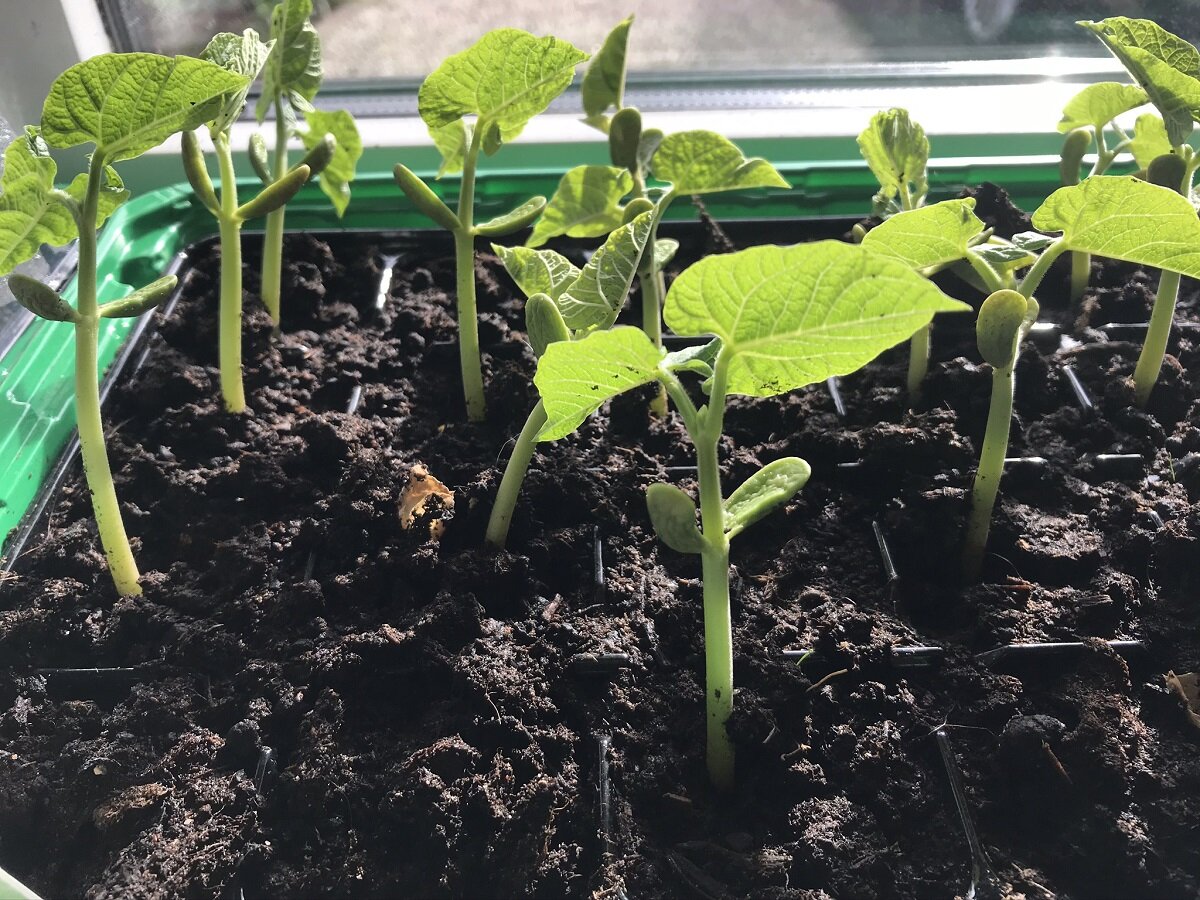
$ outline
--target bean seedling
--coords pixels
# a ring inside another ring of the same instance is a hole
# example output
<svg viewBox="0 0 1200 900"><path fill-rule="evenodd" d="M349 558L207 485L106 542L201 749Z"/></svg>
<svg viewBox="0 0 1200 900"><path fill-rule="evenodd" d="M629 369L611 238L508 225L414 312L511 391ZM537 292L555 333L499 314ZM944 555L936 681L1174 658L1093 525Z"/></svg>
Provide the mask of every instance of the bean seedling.
<svg viewBox="0 0 1200 900"><path fill-rule="evenodd" d="M892 215L917 209L924 205L928 192L927 169L930 147L925 131L904 109L895 108L876 113L867 127L857 138L859 150L880 187L873 199L872 212L886 221ZM919 400L923 383L927 375L930 353L931 325L916 331L911 340L906 384L911 402ZM861 240L863 236L859 230L855 234Z"/></svg>
<svg viewBox="0 0 1200 900"><path fill-rule="evenodd" d="M1147 176L1153 181L1175 189L1186 198L1191 198L1194 174L1200 166L1200 156L1187 143L1200 110L1200 53L1193 45L1148 20L1113 17L1097 22L1086 21L1078 23L1093 33L1124 66L1162 116L1161 124L1140 116L1131 146L1140 162L1147 159ZM1162 272L1145 341L1134 372L1135 404L1145 408L1160 373L1169 340L1179 288L1179 272L1167 270Z"/></svg>
<svg viewBox="0 0 1200 900"><path fill-rule="evenodd" d="M1094 142L1098 151L1088 176L1105 174L1121 152L1129 148L1133 141L1115 121L1117 117L1147 103L1149 97L1140 87L1113 82L1103 82L1086 86L1067 103L1057 127L1065 136L1060 158L1060 176L1063 187L1079 184L1081 163ZM1077 251L1071 253L1071 298L1073 302L1081 299L1089 283L1091 255ZM1108 130L1115 132L1118 139L1111 147L1105 137Z"/></svg>
<svg viewBox="0 0 1200 900"><path fill-rule="evenodd" d="M468 419L480 422L487 416L477 322L474 247L476 236L499 237L524 229L538 217L546 203L545 197L535 197L507 213L481 224L474 224L475 177L480 151L489 156L511 141L571 83L576 66L589 56L565 41L550 36L538 37L517 29L497 29L485 35L471 47L446 59L422 84L418 96L418 109L444 159L438 176L461 172L457 214L408 168L398 163L393 171L397 184L416 207L453 234L455 244L460 362ZM463 121L466 116L475 116L472 126Z"/></svg>
<svg viewBox="0 0 1200 900"><path fill-rule="evenodd" d="M1018 356L1020 340L1036 320L1038 305L1033 296L1053 261L1065 251L1077 251L1200 277L1200 221L1190 203L1177 192L1130 176L1093 176L1076 185L1057 189L1033 215L1032 224L1042 232L1062 232L1057 238L1031 232L1014 237L1013 252L1029 255L1008 265L1018 267L1033 264L1018 286L1010 268L1000 269L988 261L989 250L981 248L968 251L986 288L992 292L982 307L977 322L977 342L981 355L993 368L992 397L979 466L976 473L964 548L963 571L968 580L979 576L1007 448L1014 386L1013 375ZM1013 254L995 254L992 259L1010 259Z"/></svg>
<svg viewBox="0 0 1200 900"><path fill-rule="evenodd" d="M308 152L300 163L308 166L341 219L350 200L350 187L363 146L353 117L345 110L330 111L316 110L312 105L322 83L322 57L320 39L310 20L313 9L312 0L284 0L273 9L271 20L272 47L263 67L263 89L256 105L256 117L260 126L273 107L275 120L274 159L270 161L264 139L257 131L250 139L249 156L255 171L265 186L289 176L297 167L289 167L288 141L297 134ZM278 329L281 319L282 246L285 220L285 205L267 213L262 263L261 298ZM308 129L299 129L297 113L303 113Z"/></svg>
<svg viewBox="0 0 1200 900"><path fill-rule="evenodd" d="M548 419L536 438L549 441L567 436L610 397L655 381L664 385L697 449L701 526L696 525L696 504L684 491L667 484L652 485L647 494L649 514L657 534L670 549L700 556L703 580L706 660L707 758L710 779L722 791L733 788L734 750L725 726L733 707L733 661L729 582L729 540L796 494L809 479L809 464L795 457L776 460L758 471L726 498L721 489L718 453L727 395L772 396L856 370L888 347L907 338L937 312L967 309L906 266L856 246L827 241L792 247L765 246L707 258L685 270L669 289L665 305L665 320L679 335L716 336L708 344L665 354L644 331L626 326L595 332L580 340L551 343L541 358L535 379ZM680 377L685 373L699 374L708 401L698 407Z"/></svg>
<svg viewBox="0 0 1200 900"><path fill-rule="evenodd" d="M658 227L672 201L679 195L700 195L759 187L788 188L789 184L766 160L745 157L735 145L715 132L699 130L665 136L659 129L644 129L640 111L624 104L627 38L633 20L631 16L615 26L589 64L581 88L586 122L608 135L612 166L581 166L567 172L545 209L529 240L529 246L539 246L555 236L585 237L605 234L624 219L623 198L630 195L633 201L649 198L656 204L649 246L654 250L643 255L639 274L642 296L642 328L658 346L662 346L662 311L665 286L663 271L679 246L675 240L657 238ZM666 393L661 391L651 407L658 413L666 412ZM668 186L648 189L650 175Z"/></svg>
<svg viewBox="0 0 1200 900"><path fill-rule="evenodd" d="M532 347L540 359L549 345L558 341L581 339L592 332L611 328L623 307L648 239L653 215L648 202L642 201L647 210L612 232L604 245L593 254L581 271L555 251L492 246L511 276L529 299L526 306L526 327ZM486 532L486 541L496 547L504 547L520 488L537 443L537 436L547 421L544 403L538 402L518 437L505 470ZM627 209L635 213L639 207L631 203Z"/></svg>
<svg viewBox="0 0 1200 900"><path fill-rule="evenodd" d="M99 304L97 286L97 229L129 195L112 164L137 157L177 132L192 130L218 113L225 95L245 90L249 79L204 60L141 53L99 55L69 68L53 82L42 111L41 129L29 127L7 147L0 192L0 275L35 255L42 244L61 245L78 238L78 262L74 308L57 292L33 278L13 274L8 283L19 303L45 319L72 323L75 330L75 402L81 453L101 542L117 590L124 596L140 595L139 574L124 526L108 460L100 406L97 349L100 319L138 316L162 303L174 288L175 278L168 275L122 298ZM85 144L94 144L87 173L78 175L65 190L54 188L56 169L48 148L69 148Z"/></svg>
<svg viewBox="0 0 1200 900"><path fill-rule="evenodd" d="M220 176L220 198L216 194L207 170L204 155L194 131L183 134L183 162L186 175L197 197L218 221L220 241L219 364L221 390L226 410L240 414L246 407L242 374L242 282L241 229L244 222L279 209L306 183L310 176L308 165L302 165L262 189L252 200L240 205L230 139L231 126L240 116L245 103L249 83L256 79L272 47L261 42L253 28L240 34L224 33L214 36L201 57L247 79L247 87L226 97L214 117L206 123L218 161Z"/></svg>

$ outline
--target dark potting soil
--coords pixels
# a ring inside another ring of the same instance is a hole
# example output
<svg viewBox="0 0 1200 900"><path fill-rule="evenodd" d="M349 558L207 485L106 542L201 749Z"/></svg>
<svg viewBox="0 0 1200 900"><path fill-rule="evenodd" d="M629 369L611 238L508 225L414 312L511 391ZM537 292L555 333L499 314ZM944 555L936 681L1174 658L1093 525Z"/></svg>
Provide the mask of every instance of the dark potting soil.
<svg viewBox="0 0 1200 900"><path fill-rule="evenodd" d="M958 583L958 539L990 389L966 316L937 322L931 375L921 409L905 411L903 347L840 383L848 415L841 421L823 385L767 401L732 400L723 452L727 489L779 455L803 455L815 472L804 492L733 545L738 792L719 798L705 784L700 566L657 542L644 512L644 487L665 478L691 489L692 450L677 419L650 420L641 397L621 398L572 438L541 448L525 485L506 554L478 546L507 449L534 401L520 302L494 258L480 253L477 268L491 417L487 426L465 424L457 374L452 263L442 247L400 260L385 309L373 311L382 245L368 238L288 240L284 335L276 342L258 305L254 258L247 265L246 385L252 414L226 415L216 394L216 252L204 254L140 373L116 390L106 414L119 492L144 576L144 597L117 600L102 561L84 486L71 481L0 594L0 862L47 897L950 898L968 891L971 859L933 732L945 725L985 849L1008 896L1181 898L1200 894L1200 739L1162 675L1199 669L1200 295L1187 283L1167 365L1148 412L1131 409L1128 381L1141 337L1108 339L1098 325L1146 320L1155 278L1122 265L1097 265L1082 310L1068 309L1063 265L1042 291L1043 321L1061 323L1073 340L1061 349L1029 344L1020 361L1011 456L1043 456L1042 467L1014 463L1005 478L983 584ZM454 490L453 509L433 507L405 530L398 505L417 464ZM1083 641L1073 653L989 664L976 655L1014 641ZM984 187L977 210L1004 234L1029 227L998 191ZM890 647L941 646L938 663L913 666ZM886 538L898 576L889 582L872 525ZM1070 365L1095 406L1085 413L1066 379ZM1124 658L1102 641L1121 638L1143 642ZM949 278L945 286L977 304L980 296Z"/></svg>

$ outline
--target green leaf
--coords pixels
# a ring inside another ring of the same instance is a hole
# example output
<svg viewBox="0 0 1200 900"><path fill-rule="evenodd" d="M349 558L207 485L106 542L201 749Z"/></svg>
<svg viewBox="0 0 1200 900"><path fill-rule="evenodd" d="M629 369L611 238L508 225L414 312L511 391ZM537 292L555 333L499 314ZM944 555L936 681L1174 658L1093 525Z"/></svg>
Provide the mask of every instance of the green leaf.
<svg viewBox="0 0 1200 900"><path fill-rule="evenodd" d="M111 166L105 166L97 202L97 228L103 225L107 218L130 197L130 192L126 189L120 176ZM85 172L76 175L65 192L81 206L86 196L88 177Z"/></svg>
<svg viewBox="0 0 1200 900"><path fill-rule="evenodd" d="M320 88L322 79L322 59L320 39L310 20L313 10L312 0L283 0L272 11L270 35L274 43L263 69L263 89L256 106L256 119L261 125L277 96L287 101L293 109L307 111ZM284 109L276 109L276 115L286 114Z"/></svg>
<svg viewBox="0 0 1200 900"><path fill-rule="evenodd" d="M166 275L148 285L132 292L124 298L103 304L99 309L99 315L103 318L120 318L137 317L157 307L168 299L176 287L179 279L174 275Z"/></svg>
<svg viewBox="0 0 1200 900"><path fill-rule="evenodd" d="M758 158L746 158L734 144L724 137L711 131L697 130L671 134L663 138L651 160L652 173L660 180L671 183L676 194L694 195L758 187L790 188L789 184L768 161Z"/></svg>
<svg viewBox="0 0 1200 900"><path fill-rule="evenodd" d="M525 312L527 334L532 348L536 356L540 358L551 343L571 340L571 333L562 318L555 301L545 293L534 293L527 302Z"/></svg>
<svg viewBox="0 0 1200 900"><path fill-rule="evenodd" d="M1029 231L1015 234L1012 239L1012 244L1016 247L1023 250L1031 252L1037 252L1043 250L1055 240L1053 237L1034 231Z"/></svg>
<svg viewBox="0 0 1200 900"><path fill-rule="evenodd" d="M562 177L556 190L527 242L529 247L537 247L556 236L593 237L607 234L622 223L621 199L633 189L633 177L628 171L615 167L599 165L584 165L571 169Z"/></svg>
<svg viewBox="0 0 1200 900"><path fill-rule="evenodd" d="M687 347L667 354L663 357L661 368L674 372L690 372L698 374L707 379L712 376L717 356L722 346L720 338L714 338L706 343Z"/></svg>
<svg viewBox="0 0 1200 900"><path fill-rule="evenodd" d="M1086 21L1078 23L1093 32L1125 67L1130 74L1147 93L1164 118L1169 141L1174 146L1184 143L1192 131L1193 119L1200 110L1200 54L1193 45L1165 30L1150 20L1113 17L1098 22Z"/></svg>
<svg viewBox="0 0 1200 900"><path fill-rule="evenodd" d="M43 243L58 246L68 243L78 235L76 223L68 208L54 196L56 165L36 129L27 126L24 134L16 136L4 151L4 166L0 184L0 275L10 272L14 267L36 255Z"/></svg>
<svg viewBox="0 0 1200 900"><path fill-rule="evenodd" d="M652 525L658 537L671 549L681 553L696 554L702 553L706 546L696 521L696 505L689 495L673 485L662 483L656 483L649 486L646 493L647 507Z"/></svg>
<svg viewBox="0 0 1200 900"><path fill-rule="evenodd" d="M939 312L969 310L966 305L945 296L936 286L903 264L856 245L825 241L788 247L766 246L706 258L685 270L672 284L665 302L665 321L678 335L714 334L722 338L729 361L727 391L754 396L771 396L858 369L886 349L909 337Z"/></svg>
<svg viewBox="0 0 1200 900"><path fill-rule="evenodd" d="M1074 96L1065 106L1062 118L1058 124L1058 131L1064 134L1080 127L1091 126L1101 130L1115 118L1148 102L1148 95L1141 87L1114 82L1102 82L1089 85Z"/></svg>
<svg viewBox="0 0 1200 900"><path fill-rule="evenodd" d="M499 141L509 142L519 134L529 120L544 110L571 82L576 66L589 56L567 42L550 36L539 38L518 29L502 28L488 33L470 48L447 58L421 85L418 96L419 112L429 128L437 130L466 115L475 115L483 123L496 127Z"/></svg>
<svg viewBox="0 0 1200 900"><path fill-rule="evenodd" d="M1011 269L1017 269L1033 265L1036 261L1037 257L1032 253L1010 243L988 243L973 247L970 252L982 259L998 270Z"/></svg>
<svg viewBox="0 0 1200 900"><path fill-rule="evenodd" d="M603 246L596 250L577 278L558 299L559 307L568 326L575 331L596 327L610 327L624 304L652 228L654 212L647 212L613 231Z"/></svg>
<svg viewBox="0 0 1200 900"><path fill-rule="evenodd" d="M894 215L868 232L860 243L862 247L897 260L915 270L921 270L946 264L966 257L971 240L983 231L984 223L974 214L975 198L966 198L945 201Z"/></svg>
<svg viewBox="0 0 1200 900"><path fill-rule="evenodd" d="M525 247L509 247L493 244L492 249L500 259L506 270L527 298L542 292L557 302L561 294L580 276L580 270L562 255L550 250L535 250Z"/></svg>
<svg viewBox="0 0 1200 900"><path fill-rule="evenodd" d="M1033 225L1041 231L1062 231L1067 249L1091 253L1095 255L1173 271L1192 277L1200 277L1200 222L1190 202L1177 192L1130 176L1093 176L1074 186L1061 188L1054 192L1032 216Z"/></svg>
<svg viewBox="0 0 1200 900"><path fill-rule="evenodd" d="M679 248L679 242L671 238L664 238L656 240L654 247L654 265L655 271L660 271L666 267L674 258Z"/></svg>
<svg viewBox="0 0 1200 900"><path fill-rule="evenodd" d="M904 185L917 185L919 193L923 192L930 149L929 142L922 127L911 119L907 110L895 108L875 113L868 127L856 138L860 152L881 187L880 194L885 201L896 196Z"/></svg>
<svg viewBox="0 0 1200 900"><path fill-rule="evenodd" d="M639 152L642 136L642 126L641 113L635 108L627 107L619 110L608 122L608 131L610 159L615 166L639 172Z"/></svg>
<svg viewBox="0 0 1200 900"><path fill-rule="evenodd" d="M1023 295L1016 291L1005 289L990 294L981 306L976 323L977 346L983 359L995 368L1010 366L1016 358L1018 342L1029 310L1029 303Z"/></svg>
<svg viewBox="0 0 1200 900"><path fill-rule="evenodd" d="M34 278L18 273L14 273L8 276L8 286L15 300L23 307L39 317L52 321L67 322L78 322L80 317L74 308L61 297L58 292Z"/></svg>
<svg viewBox="0 0 1200 900"><path fill-rule="evenodd" d="M1168 137L1165 123L1160 116L1152 113L1147 113L1138 117L1135 123L1134 134L1129 147L1139 168L1145 170L1156 157L1172 152L1172 146Z"/></svg>
<svg viewBox="0 0 1200 900"><path fill-rule="evenodd" d="M463 119L458 119L446 125L436 128L427 128L442 158L437 175L438 180L447 174L455 174L462 171L469 140L469 130Z"/></svg>
<svg viewBox="0 0 1200 900"><path fill-rule="evenodd" d="M93 142L102 158L109 162L133 158L156 146L176 132L195 129L215 116L225 95L245 89L249 79L210 62L183 56L173 58L147 53L102 54L70 67L53 82L42 111L42 136L50 147L65 148Z"/></svg>
<svg viewBox="0 0 1200 900"><path fill-rule="evenodd" d="M588 122L606 131L604 115L610 107L620 110L623 104L626 70L626 55L628 36L634 17L632 15L619 23L607 36L601 48L590 61L581 84L581 94L584 111Z"/></svg>
<svg viewBox="0 0 1200 900"><path fill-rule="evenodd" d="M548 419L538 436L538 441L555 440L570 434L608 399L657 379L661 352L641 329L624 326L606 330L596 331L581 339L550 344L539 361L534 381L542 397Z"/></svg>
<svg viewBox="0 0 1200 900"><path fill-rule="evenodd" d="M545 196L536 196L531 198L512 210L475 227L475 232L481 236L492 237L498 237L508 235L527 227L542 214L547 202Z"/></svg>
<svg viewBox="0 0 1200 900"><path fill-rule="evenodd" d="M248 79L241 89L225 95L214 117L207 123L210 131L213 135L226 132L241 115L251 83L257 79L270 52L271 46L262 42L255 30L247 28L241 35L224 32L214 36L199 57L220 66L227 71L243 76Z"/></svg>
<svg viewBox="0 0 1200 900"><path fill-rule="evenodd" d="M786 457L771 462L753 474L724 501L724 524L727 535L732 538L789 500L805 486L811 474L810 465L802 459L794 457Z"/></svg>
<svg viewBox="0 0 1200 900"><path fill-rule="evenodd" d="M347 110L332 111L312 110L304 114L309 130L299 133L304 146L310 150L315 148L330 134L337 141L332 156L318 176L321 189L330 200L339 218L343 215L350 201L350 184L355 177L357 163L362 156L363 146L354 118Z"/></svg>

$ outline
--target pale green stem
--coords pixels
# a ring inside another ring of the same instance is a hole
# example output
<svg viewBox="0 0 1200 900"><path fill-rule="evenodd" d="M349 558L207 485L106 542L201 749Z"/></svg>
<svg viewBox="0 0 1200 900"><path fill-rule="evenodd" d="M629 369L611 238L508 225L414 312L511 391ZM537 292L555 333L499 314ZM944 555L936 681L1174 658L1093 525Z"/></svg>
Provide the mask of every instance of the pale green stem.
<svg viewBox="0 0 1200 900"><path fill-rule="evenodd" d="M733 710L733 661L729 577L729 540L726 532L718 456L728 378L728 362L723 352L716 361L709 404L698 412L674 375L663 375L663 383L678 406L696 448L699 484L701 519L704 548L701 552L704 612L704 638L706 661L707 766L711 781L718 790L729 792L734 786L735 752L726 726Z"/></svg>
<svg viewBox="0 0 1200 900"><path fill-rule="evenodd" d="M964 576L969 580L977 579L981 569L994 507L1008 446L1013 404L1015 356L1011 364L993 370L990 407L980 459L973 485L971 508L963 559Z"/></svg>
<svg viewBox="0 0 1200 900"><path fill-rule="evenodd" d="M485 124L477 121L471 143L464 160L458 207L459 230L454 231L456 266L457 302L461 372L469 421L480 422L486 418L486 405L482 373L482 362L479 341L474 263L474 239L473 212L477 161Z"/></svg>
<svg viewBox="0 0 1200 900"><path fill-rule="evenodd" d="M281 206L267 215L266 219L263 251L261 289L263 302L278 332L281 321L281 292L282 250L285 221L285 207ZM277 181L288 173L288 130L281 97L277 95L275 100L276 120L276 143L274 163L274 176Z"/></svg>
<svg viewBox="0 0 1200 900"><path fill-rule="evenodd" d="M131 550L121 514L106 450L100 402L97 349L99 318L96 275L97 213L100 186L104 177L104 161L99 153L94 153L90 162L86 194L80 211L78 251L77 304L79 319L75 326L75 384L78 431L85 474L101 541L115 586L122 596L140 596L139 571Z"/></svg>
<svg viewBox="0 0 1200 900"><path fill-rule="evenodd" d="M38 895L24 885L11 875L0 868L0 900L39 900Z"/></svg>
<svg viewBox="0 0 1200 900"><path fill-rule="evenodd" d="M1077 302L1082 298L1088 287L1090 277L1091 255L1083 251L1072 251L1071 256L1071 281L1070 298L1072 302Z"/></svg>
<svg viewBox="0 0 1200 900"><path fill-rule="evenodd" d="M233 413L241 413L246 409L242 373L242 273L240 236L241 222L237 213L238 197L232 154L227 134L219 134L213 139L220 170L220 212L218 216L221 252L220 258L219 333L219 364L221 389L226 409Z"/></svg>
<svg viewBox="0 0 1200 900"><path fill-rule="evenodd" d="M1168 344L1175 310L1181 276L1177 273L1164 270L1161 275L1144 344L1135 368L1134 379L1136 404L1140 409L1146 406L1159 376Z"/></svg>
<svg viewBox="0 0 1200 900"><path fill-rule="evenodd" d="M500 484L485 535L485 540L497 548L505 546L515 507L525 475L536 448L538 434L547 421L547 416L543 402L539 401L530 414L515 443Z"/></svg>
<svg viewBox="0 0 1200 900"><path fill-rule="evenodd" d="M966 257L968 262L984 284L987 291L994 292L1001 289L1005 286L999 274L985 259L972 252L968 251Z"/></svg>
<svg viewBox="0 0 1200 900"><path fill-rule="evenodd" d="M675 195L673 191L668 191L658 202L639 273L642 293L643 330L658 348L662 349L662 321L665 292L665 276L655 263L654 247L657 241L658 226ZM665 388L660 384L657 394L651 401L651 414L659 417L666 416L667 400Z"/></svg>
<svg viewBox="0 0 1200 900"><path fill-rule="evenodd" d="M1021 282L1019 292L1028 299L1034 294L1055 260L1066 250L1066 245L1061 237L1047 246Z"/></svg>
<svg viewBox="0 0 1200 900"><path fill-rule="evenodd" d="M911 405L919 402L923 383L927 375L930 356L931 334L931 325L926 325L914 333L910 341L910 355L907 376L907 388Z"/></svg>

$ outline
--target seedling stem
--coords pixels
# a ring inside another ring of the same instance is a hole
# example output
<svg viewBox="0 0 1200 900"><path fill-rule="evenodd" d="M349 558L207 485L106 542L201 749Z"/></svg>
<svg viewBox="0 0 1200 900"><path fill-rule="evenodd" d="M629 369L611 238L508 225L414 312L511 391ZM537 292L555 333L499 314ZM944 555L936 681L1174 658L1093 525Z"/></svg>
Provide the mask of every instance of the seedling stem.
<svg viewBox="0 0 1200 900"><path fill-rule="evenodd" d="M232 154L227 133L218 133L213 139L220 172L220 213L218 217L221 249L219 317L219 363L221 387L226 409L234 414L244 412L246 407L242 377L242 303L241 222L238 216L238 195Z"/></svg>
<svg viewBox="0 0 1200 900"><path fill-rule="evenodd" d="M138 568L128 541L106 451L100 401L97 350L99 315L97 300L97 215L100 187L104 178L104 159L98 151L91 156L86 193L79 211L77 302L75 380L77 420L82 459L101 541L115 585L122 596L136 596L141 594Z"/></svg>
<svg viewBox="0 0 1200 900"><path fill-rule="evenodd" d="M460 361L468 417L470 421L483 421L486 417L486 405L483 384L478 330L474 254L473 213L477 160L485 125L481 122L474 128L470 144L464 159L458 203L458 226L454 231L456 258L456 274Z"/></svg>
<svg viewBox="0 0 1200 900"><path fill-rule="evenodd" d="M264 304L278 332L281 319L281 284L283 239L285 220L285 207L281 207L266 216L261 283L261 291ZM276 112L275 127L275 153L273 177L277 181L288 173L288 128L281 95L277 93L273 104Z"/></svg>
<svg viewBox="0 0 1200 900"><path fill-rule="evenodd" d="M500 548L505 546L515 507L524 478L536 447L538 434L547 421L545 406L540 400L530 414L515 443L500 484L491 516L486 530L485 539L491 545Z"/></svg>

